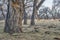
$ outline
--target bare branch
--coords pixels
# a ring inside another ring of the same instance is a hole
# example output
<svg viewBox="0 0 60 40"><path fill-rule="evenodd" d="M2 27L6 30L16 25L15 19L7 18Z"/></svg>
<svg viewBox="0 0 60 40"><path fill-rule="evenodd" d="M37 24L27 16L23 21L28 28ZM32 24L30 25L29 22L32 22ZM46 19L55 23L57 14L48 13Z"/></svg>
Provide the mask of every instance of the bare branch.
<svg viewBox="0 0 60 40"><path fill-rule="evenodd" d="M37 7L37 11L39 8L45 0L41 0Z"/></svg>

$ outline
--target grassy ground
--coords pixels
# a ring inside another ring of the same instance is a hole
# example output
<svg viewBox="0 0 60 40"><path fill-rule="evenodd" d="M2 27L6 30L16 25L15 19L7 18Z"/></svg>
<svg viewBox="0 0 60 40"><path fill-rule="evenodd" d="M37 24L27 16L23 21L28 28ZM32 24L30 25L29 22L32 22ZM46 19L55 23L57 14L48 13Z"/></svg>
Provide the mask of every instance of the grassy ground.
<svg viewBox="0 0 60 40"><path fill-rule="evenodd" d="M37 32L30 32L26 33L28 32L22 33L16 33L12 35L7 34L9 33L4 33L3 31L5 22L4 24L4 20L2 21L0 21L0 40L56 40L54 39L55 37L60 38L60 21L56 20L39 20L34 22L36 23L35 27L37 27L39 28L35 31ZM30 25L24 25L27 26L28 26ZM32 27L34 26L30 26L31 28ZM27 23L29 24L29 22Z"/></svg>

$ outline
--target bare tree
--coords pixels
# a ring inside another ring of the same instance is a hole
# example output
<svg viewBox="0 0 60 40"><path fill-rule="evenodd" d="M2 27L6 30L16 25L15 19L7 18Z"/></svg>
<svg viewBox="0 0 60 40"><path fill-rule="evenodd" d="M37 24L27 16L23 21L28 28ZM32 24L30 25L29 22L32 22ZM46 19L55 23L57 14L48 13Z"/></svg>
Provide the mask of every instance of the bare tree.
<svg viewBox="0 0 60 40"><path fill-rule="evenodd" d="M33 9L33 11L31 19L31 25L34 25L35 23L34 19L34 15L36 15L39 8L45 0L41 0L39 4L37 6L37 4L39 0L34 0Z"/></svg>

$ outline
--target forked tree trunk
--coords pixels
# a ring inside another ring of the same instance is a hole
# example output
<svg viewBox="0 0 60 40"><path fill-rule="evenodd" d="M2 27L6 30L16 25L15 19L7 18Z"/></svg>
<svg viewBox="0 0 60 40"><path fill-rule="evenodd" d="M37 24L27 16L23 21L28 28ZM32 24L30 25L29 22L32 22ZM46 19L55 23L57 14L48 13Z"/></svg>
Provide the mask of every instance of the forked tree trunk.
<svg viewBox="0 0 60 40"><path fill-rule="evenodd" d="M4 32L10 33L21 32L22 32L21 26L22 28L22 22L23 10L23 5L22 0L8 0L8 10L6 19L5 24ZM12 10L12 11L11 12L11 10Z"/></svg>
<svg viewBox="0 0 60 40"><path fill-rule="evenodd" d="M34 0L33 9L33 11L31 19L31 25L34 25L35 24L35 20L34 16L37 15L37 12L39 8L45 0L41 0L39 4L37 6L37 1L39 0Z"/></svg>

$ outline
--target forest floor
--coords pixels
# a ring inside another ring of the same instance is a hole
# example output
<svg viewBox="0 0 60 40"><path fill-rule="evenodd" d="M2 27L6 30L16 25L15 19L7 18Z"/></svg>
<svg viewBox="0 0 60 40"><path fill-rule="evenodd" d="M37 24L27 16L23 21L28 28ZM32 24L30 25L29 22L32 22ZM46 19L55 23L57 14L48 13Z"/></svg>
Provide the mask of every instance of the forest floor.
<svg viewBox="0 0 60 40"><path fill-rule="evenodd" d="M4 30L4 24L5 24L4 20L0 21L0 40L58 40L59 39L60 40L60 20L56 19L56 20L53 20L51 19L51 20L38 20L38 21L35 21L36 25L32 26L29 25L30 22L28 21L28 24L27 25L23 25L23 28L25 27L25 29L23 29L24 32L23 33L15 33L16 34L10 35L11 34L5 33L3 31ZM35 28L35 30L32 29ZM29 28L31 28L29 29ZM29 27L28 26L29 26ZM28 28L27 27L28 27ZM27 29L26 28L27 28Z"/></svg>

